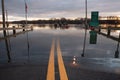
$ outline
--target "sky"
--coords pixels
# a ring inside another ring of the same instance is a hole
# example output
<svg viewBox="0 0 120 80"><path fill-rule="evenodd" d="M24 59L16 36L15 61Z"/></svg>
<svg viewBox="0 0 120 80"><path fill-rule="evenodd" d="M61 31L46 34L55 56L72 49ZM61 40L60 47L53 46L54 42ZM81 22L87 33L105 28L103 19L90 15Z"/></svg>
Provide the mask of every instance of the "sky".
<svg viewBox="0 0 120 80"><path fill-rule="evenodd" d="M25 0L27 4L28 20L32 20L47 19L56 18L60 18L64 17L69 19L84 18L85 16L85 0ZM91 11L99 11L99 16L120 16L120 0L87 0L88 4L88 14L87 12L89 19L91 16ZM8 17L9 21L24 20L25 18L25 5L24 0L4 0L5 6L5 11L6 9L8 13ZM1 7L0 7L0 21L2 21L2 11ZM0 6L1 6L1 2L0 0Z"/></svg>

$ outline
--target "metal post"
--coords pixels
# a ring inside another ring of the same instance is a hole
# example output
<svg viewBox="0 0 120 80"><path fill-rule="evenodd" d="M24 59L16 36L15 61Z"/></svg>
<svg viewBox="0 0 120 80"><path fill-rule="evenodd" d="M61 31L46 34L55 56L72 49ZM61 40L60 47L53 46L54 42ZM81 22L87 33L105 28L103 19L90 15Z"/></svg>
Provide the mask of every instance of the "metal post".
<svg viewBox="0 0 120 80"><path fill-rule="evenodd" d="M4 27L5 29L5 17L4 4L4 0L1 0L2 10L2 15L3 25L3 29ZM6 36L6 30L4 29L3 31L4 36Z"/></svg>
<svg viewBox="0 0 120 80"><path fill-rule="evenodd" d="M30 52L30 47L29 42L28 31L26 35L27 37L27 41L28 53L28 63L29 61L30 57L30 53L29 50ZM24 0L25 4L25 13L26 23L25 27L27 27L27 5L26 0Z"/></svg>
<svg viewBox="0 0 120 80"><path fill-rule="evenodd" d="M99 30L98 30L100 34L101 30L101 26L99 26Z"/></svg>
<svg viewBox="0 0 120 80"><path fill-rule="evenodd" d="M17 34L16 33L16 29L14 25L13 27L13 35Z"/></svg>
<svg viewBox="0 0 120 80"><path fill-rule="evenodd" d="M8 13L6 9L6 23L7 29L9 25L8 20Z"/></svg>
<svg viewBox="0 0 120 80"><path fill-rule="evenodd" d="M83 51L81 55L81 57L82 57L86 56L83 54L85 54L86 42L87 30L87 0L85 0L85 31L84 42L83 47Z"/></svg>
<svg viewBox="0 0 120 80"><path fill-rule="evenodd" d="M6 24L7 28L9 27L8 18L8 14L6 9ZM9 30L7 29L7 35L9 35Z"/></svg>
<svg viewBox="0 0 120 80"><path fill-rule="evenodd" d="M27 5L26 0L24 0L25 6L25 28L27 25Z"/></svg>
<svg viewBox="0 0 120 80"><path fill-rule="evenodd" d="M111 32L111 28L112 27L108 26L108 30L107 35L109 37Z"/></svg>
<svg viewBox="0 0 120 80"><path fill-rule="evenodd" d="M4 0L1 0L2 9L2 13L3 25L4 30L3 31L4 37L8 36L6 35L5 24L5 15L4 4ZM8 58L8 62L11 62L10 51L8 47L9 45L8 46L8 41L6 37L5 41L7 53Z"/></svg>

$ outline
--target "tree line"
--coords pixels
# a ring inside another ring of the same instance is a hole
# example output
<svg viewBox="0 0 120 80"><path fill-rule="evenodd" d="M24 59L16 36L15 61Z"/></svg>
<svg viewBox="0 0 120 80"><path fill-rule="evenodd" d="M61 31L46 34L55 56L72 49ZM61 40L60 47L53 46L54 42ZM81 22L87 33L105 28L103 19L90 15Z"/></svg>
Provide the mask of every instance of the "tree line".
<svg viewBox="0 0 120 80"><path fill-rule="evenodd" d="M85 19L76 19L74 20L62 18L61 19L57 19L43 20L37 20L29 21L28 19L27 23L30 24L54 24L58 23L65 24L83 24L85 21ZM120 20L99 20L99 23L102 24L120 24ZM14 21L8 23L15 24L24 24L27 22L24 20L20 20L22 21ZM89 24L90 20L90 19L87 20ZM1 25L3 23L1 22L0 22Z"/></svg>

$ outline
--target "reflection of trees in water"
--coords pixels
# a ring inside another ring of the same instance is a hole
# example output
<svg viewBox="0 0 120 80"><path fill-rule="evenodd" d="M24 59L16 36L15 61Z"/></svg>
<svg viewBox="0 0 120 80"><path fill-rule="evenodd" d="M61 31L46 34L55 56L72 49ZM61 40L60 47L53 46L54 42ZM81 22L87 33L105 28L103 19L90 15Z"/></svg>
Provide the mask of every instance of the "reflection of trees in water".
<svg viewBox="0 0 120 80"><path fill-rule="evenodd" d="M46 24L32 24L31 26L43 27L46 27Z"/></svg>
<svg viewBox="0 0 120 80"><path fill-rule="evenodd" d="M54 24L49 24L49 27L52 28L54 27Z"/></svg>
<svg viewBox="0 0 120 80"><path fill-rule="evenodd" d="M39 27L46 27L46 25L44 24L38 24Z"/></svg>

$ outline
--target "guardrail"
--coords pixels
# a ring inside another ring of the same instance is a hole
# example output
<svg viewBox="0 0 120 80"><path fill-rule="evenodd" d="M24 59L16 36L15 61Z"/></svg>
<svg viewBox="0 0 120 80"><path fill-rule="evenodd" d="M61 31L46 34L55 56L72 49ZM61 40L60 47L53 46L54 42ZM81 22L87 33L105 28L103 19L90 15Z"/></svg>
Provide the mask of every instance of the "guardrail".
<svg viewBox="0 0 120 80"><path fill-rule="evenodd" d="M12 28L0 28L0 31L5 31L12 30L13 34L9 34L9 32L6 33L8 34L2 37L0 37L0 40L4 40L4 39L12 37L16 37L17 35L24 34L26 32L34 30L33 29L33 27L22 27L18 28L17 26L17 29L14 25ZM19 30L22 29L22 31L18 32L16 31ZM3 32L3 34L4 34L4 33Z"/></svg>
<svg viewBox="0 0 120 80"><path fill-rule="evenodd" d="M120 27L112 27L108 26L107 28L103 28L100 26L94 30L96 31L96 32L102 35L107 37L116 41L119 41L119 38L116 37L111 35L111 31L114 30L120 30ZM106 29L107 31L107 33L105 33L101 32L101 29Z"/></svg>

